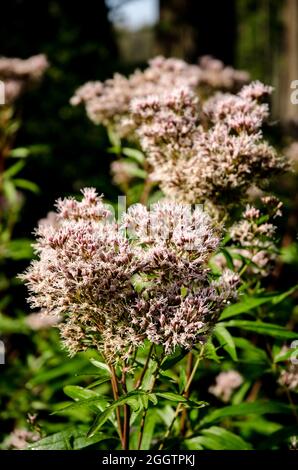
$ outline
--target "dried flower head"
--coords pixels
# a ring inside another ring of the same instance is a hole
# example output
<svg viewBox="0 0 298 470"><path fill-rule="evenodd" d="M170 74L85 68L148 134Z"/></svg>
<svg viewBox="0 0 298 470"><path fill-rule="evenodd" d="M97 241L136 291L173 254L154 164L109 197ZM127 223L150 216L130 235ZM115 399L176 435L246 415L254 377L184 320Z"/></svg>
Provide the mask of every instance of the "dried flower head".
<svg viewBox="0 0 298 470"><path fill-rule="evenodd" d="M80 203L71 197L57 202L59 225L40 224L37 230L37 241L35 248L38 258L22 276L29 288L31 306L51 315L62 316L62 321L58 326L65 344L71 354L92 346L98 348L110 360L123 356L147 339L163 346L167 355L179 346L190 349L195 343L206 338L224 305L236 296L238 277L226 270L221 277L213 279L207 265L209 259L218 246L219 237L213 228L209 217L199 206L192 210L182 205L167 201L154 204L150 211L142 205L132 206L123 217L121 223L117 224L102 200L91 187L83 190L83 198Z"/></svg>

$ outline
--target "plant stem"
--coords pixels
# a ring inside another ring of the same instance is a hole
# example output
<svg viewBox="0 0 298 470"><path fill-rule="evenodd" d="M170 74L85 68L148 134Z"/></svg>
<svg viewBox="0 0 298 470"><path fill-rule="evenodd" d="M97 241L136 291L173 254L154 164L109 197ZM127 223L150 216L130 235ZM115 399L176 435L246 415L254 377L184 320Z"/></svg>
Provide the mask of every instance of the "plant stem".
<svg viewBox="0 0 298 470"><path fill-rule="evenodd" d="M114 365L109 364L109 366L111 373L111 383L112 387L113 395L115 401L119 399L119 392L117 378L115 370L113 366ZM116 409L116 415L118 427L118 431L121 442L122 447L124 447L123 438L122 426L121 419L120 410L118 406Z"/></svg>
<svg viewBox="0 0 298 470"><path fill-rule="evenodd" d="M193 364L193 360L194 358L192 350L191 352L189 352L187 360L187 367L186 376L188 382L192 370ZM185 434L186 429L187 409L185 408L183 408L180 425L181 435L184 436ZM189 397L189 390L183 395L187 398Z"/></svg>
<svg viewBox="0 0 298 470"><path fill-rule="evenodd" d="M163 439L159 447L159 450L163 450L165 442L169 436L173 427L174 424L180 412L183 408L183 404L180 402L177 406L172 420L169 426L168 427ZM198 356L191 373L186 385L184 389L183 396L189 392L190 386L203 356L204 350L204 346L202 346L201 350Z"/></svg>
<svg viewBox="0 0 298 470"><path fill-rule="evenodd" d="M123 434L123 449L125 450L129 450L130 425L130 407L127 403L124 406L124 413ZM127 394L126 377L126 366L124 363L122 371L122 376L121 380L122 388L124 394Z"/></svg>
<svg viewBox="0 0 298 470"><path fill-rule="evenodd" d="M142 442L144 431L147 414L148 408L147 406L144 410L141 421L140 426L140 430L137 449L140 450ZM148 393L151 393L153 391L159 372L160 366L162 362L163 359L163 355L157 365L157 367L154 373L152 382L150 387Z"/></svg>
<svg viewBox="0 0 298 470"><path fill-rule="evenodd" d="M153 349L153 344L151 344L148 354L147 358L140 376L135 385L135 388L136 390L141 387L143 380L149 364L151 357L151 356Z"/></svg>

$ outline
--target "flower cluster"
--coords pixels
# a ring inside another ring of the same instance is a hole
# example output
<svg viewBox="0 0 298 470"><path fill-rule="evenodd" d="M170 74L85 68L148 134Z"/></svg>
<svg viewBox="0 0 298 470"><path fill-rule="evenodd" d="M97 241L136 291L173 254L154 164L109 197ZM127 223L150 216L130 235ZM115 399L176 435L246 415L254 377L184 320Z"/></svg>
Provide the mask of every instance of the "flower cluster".
<svg viewBox="0 0 298 470"><path fill-rule="evenodd" d="M277 257L277 252L274 238L276 226L269 222L270 218L274 218L281 215L281 211L282 203L272 196L266 196L261 198L266 212L249 205L247 205L240 222L234 224L230 229L230 236L236 247L233 252L249 262L249 268L248 272L252 272L255 275L266 276L269 274L274 262Z"/></svg>
<svg viewBox="0 0 298 470"><path fill-rule="evenodd" d="M199 61L200 74L199 77L199 84L201 93L205 95L209 92L214 90L233 91L237 91L244 85L248 83L250 77L248 72L241 70L236 70L230 66L224 66L223 62L208 55L201 57Z"/></svg>
<svg viewBox="0 0 298 470"><path fill-rule="evenodd" d="M234 391L242 385L243 381L243 377L235 370L230 370L226 372L222 372L216 377L216 381L215 385L209 386L208 392L221 399L224 403L229 401Z"/></svg>
<svg viewBox="0 0 298 470"><path fill-rule="evenodd" d="M152 168L152 177L157 180L166 195L182 202L194 203L211 201L215 206L228 206L246 198L247 192L252 186L263 187L271 176L286 168L286 163L264 139L261 129L261 125L268 115L268 106L262 102L261 98L269 94L272 90L258 82L246 86L237 94L217 94L200 106L196 95L188 88L180 88L161 96L156 95L145 98L135 99L132 104L133 117L138 126L138 133L142 147Z"/></svg>
<svg viewBox="0 0 298 470"><path fill-rule="evenodd" d="M282 370L282 371L278 380L279 384L289 389L289 390L298 391L298 365L296 364L290 364L287 369Z"/></svg>
<svg viewBox="0 0 298 470"><path fill-rule="evenodd" d="M28 446L28 445L33 443L39 440L40 438L40 434L36 432L29 431L26 429L20 428L16 428L10 433L4 442L5 449L18 450L25 450Z"/></svg>
<svg viewBox="0 0 298 470"><path fill-rule="evenodd" d="M59 200L57 204L59 224L42 223L37 230L38 239L35 247L38 257L22 277L29 286L31 305L49 315L55 315L62 319L58 326L66 346L71 354L91 346L98 348L111 361L130 352L146 339L163 346L166 354L170 353L178 346L190 349L196 342L205 340L224 305L236 296L238 277L226 270L221 277L213 279L207 265L209 259L219 245L219 237L212 225L209 217L199 206L192 210L186 206L169 202L156 203L149 210L141 204L130 207L118 225L115 220L93 188L83 189L83 200L79 202L71 198Z"/></svg>
<svg viewBox="0 0 298 470"><path fill-rule="evenodd" d="M143 71L137 70L127 78L120 74L115 74L113 78L103 82L88 82L77 90L71 101L72 105L85 104L88 117L95 123L111 128L121 137L135 137L136 124L131 117L130 107L132 102L135 98L143 98L153 94L159 96L171 89L183 86L197 91L201 88L202 94L207 95L209 89L233 89L248 81L248 76L245 72L237 71L230 67L225 67L221 62L209 57L202 58L200 65L191 65L179 59L158 56L149 61L149 66Z"/></svg>
<svg viewBox="0 0 298 470"><path fill-rule="evenodd" d="M137 97L143 97L148 96L154 93L161 94L168 90L182 85L192 87L196 87L199 79L199 68L194 65L189 65L182 60L172 58L166 59L163 57L159 56L149 61L149 66L143 71L137 70L131 75L128 78L120 74L115 74L113 78L109 79L104 82L89 82L79 88L71 100L72 105L77 105L81 103L85 104L88 117L96 124L102 124L107 127L113 128L119 136L126 137L134 133L135 127L134 123L130 117L130 105L132 100Z"/></svg>
<svg viewBox="0 0 298 470"><path fill-rule="evenodd" d="M5 100L6 104L12 104L24 91L24 90L38 82L43 76L48 66L48 62L46 56L42 54L39 54L26 59L0 57L0 80L4 81L5 87Z"/></svg>

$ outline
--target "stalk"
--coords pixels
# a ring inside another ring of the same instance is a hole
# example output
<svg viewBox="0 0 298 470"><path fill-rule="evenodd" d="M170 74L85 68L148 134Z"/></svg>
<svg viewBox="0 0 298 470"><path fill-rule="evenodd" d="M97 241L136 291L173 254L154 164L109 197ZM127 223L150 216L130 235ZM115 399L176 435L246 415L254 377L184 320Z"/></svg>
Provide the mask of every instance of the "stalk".
<svg viewBox="0 0 298 470"><path fill-rule="evenodd" d="M113 366L114 365L109 364L109 366L111 373L111 384L113 393L113 397L115 401L119 399L119 392L117 378L115 370ZM123 449L124 447L123 434L122 427L120 411L119 407L117 407L116 410L116 415L118 427L118 431L122 447Z"/></svg>
<svg viewBox="0 0 298 470"><path fill-rule="evenodd" d="M188 393L193 379L203 356L204 348L204 346L202 346L201 350L195 363L189 378L183 392L183 396ZM170 434L174 424L180 412L183 408L183 404L181 402L177 405L176 410L174 416L169 426L168 427L163 439L159 447L159 451L163 449L166 441Z"/></svg>
<svg viewBox="0 0 298 470"><path fill-rule="evenodd" d="M193 365L193 360L194 358L193 353L191 350L188 355L187 362L187 370L186 374L187 380L188 381L191 374L192 369ZM187 409L185 408L183 408L180 425L181 435L183 436L185 435L186 427L187 413ZM187 398L189 397L189 390L183 395Z"/></svg>
<svg viewBox="0 0 298 470"><path fill-rule="evenodd" d="M124 406L124 415L123 432L122 437L123 435L123 449L125 450L129 450L130 425L130 407L127 403ZM122 377L121 381L123 393L127 395L126 376L126 368L125 364L124 364L122 372Z"/></svg>
<svg viewBox="0 0 298 470"><path fill-rule="evenodd" d="M148 410L148 406L147 408L145 408L143 413L140 426L140 430L137 449L140 450L142 442L144 432L145 424ZM155 372L153 376L153 379L150 387L148 393L151 393L153 390L158 376L161 363L163 359L163 356L162 356L159 361Z"/></svg>

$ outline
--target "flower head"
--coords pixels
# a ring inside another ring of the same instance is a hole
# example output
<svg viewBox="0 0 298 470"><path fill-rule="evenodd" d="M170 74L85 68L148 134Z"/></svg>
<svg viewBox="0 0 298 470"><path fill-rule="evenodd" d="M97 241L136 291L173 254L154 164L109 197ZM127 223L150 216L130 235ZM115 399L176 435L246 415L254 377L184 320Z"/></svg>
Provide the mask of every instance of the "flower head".
<svg viewBox="0 0 298 470"><path fill-rule="evenodd" d="M193 211L180 204L166 201L155 204L149 210L142 205L132 206L119 225L112 219L111 214L93 188L83 189L83 199L79 202L70 197L57 202L59 224L40 224L37 230L37 242L35 246L38 257L22 277L29 287L31 305L50 315L56 315L63 320L58 325L65 344L71 354L88 347L96 347L112 360L125 354L141 344L146 339L163 346L166 353L172 352L178 345L189 349L209 333L224 305L236 296L238 277L226 271L219 279L213 279L207 264L210 257L218 246L219 237L212 225L210 218L197 206Z"/></svg>
<svg viewBox="0 0 298 470"><path fill-rule="evenodd" d="M166 196L175 198L182 202L197 203L211 202L216 206L228 206L247 198L247 193L252 186L264 187L270 177L287 168L287 164L264 139L260 127L268 115L268 108L266 104L259 102L261 88L265 94L271 91L264 86L251 84L236 95L221 94L209 99L201 107L195 94L188 88L180 88L166 94L134 100L132 104L133 117L138 125L137 133L152 169L152 177L158 181Z"/></svg>

